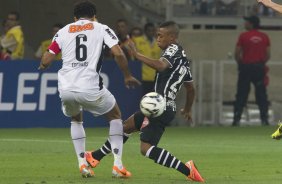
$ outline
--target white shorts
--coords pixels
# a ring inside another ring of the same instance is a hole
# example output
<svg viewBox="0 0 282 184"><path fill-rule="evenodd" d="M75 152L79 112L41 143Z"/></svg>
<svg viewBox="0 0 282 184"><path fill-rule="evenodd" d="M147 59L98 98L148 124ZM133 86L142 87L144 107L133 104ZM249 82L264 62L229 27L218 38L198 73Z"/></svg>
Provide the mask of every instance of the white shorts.
<svg viewBox="0 0 282 184"><path fill-rule="evenodd" d="M64 115L70 117L78 115L82 110L84 110L88 111L94 115L95 116L99 116L104 114L110 111L114 106L116 102L116 101L113 95L105 88L101 89L103 90L102 94L98 96L92 94L79 92L63 91L60 92L60 95L62 103L62 108Z"/></svg>

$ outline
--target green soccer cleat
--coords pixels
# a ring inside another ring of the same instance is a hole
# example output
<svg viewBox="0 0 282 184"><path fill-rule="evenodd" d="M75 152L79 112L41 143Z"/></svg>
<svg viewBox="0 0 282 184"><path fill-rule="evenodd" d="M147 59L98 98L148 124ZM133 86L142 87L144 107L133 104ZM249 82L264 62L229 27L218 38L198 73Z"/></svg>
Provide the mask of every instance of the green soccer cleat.
<svg viewBox="0 0 282 184"><path fill-rule="evenodd" d="M278 128L271 136L272 138L278 140L282 137L282 123L280 120L278 124Z"/></svg>

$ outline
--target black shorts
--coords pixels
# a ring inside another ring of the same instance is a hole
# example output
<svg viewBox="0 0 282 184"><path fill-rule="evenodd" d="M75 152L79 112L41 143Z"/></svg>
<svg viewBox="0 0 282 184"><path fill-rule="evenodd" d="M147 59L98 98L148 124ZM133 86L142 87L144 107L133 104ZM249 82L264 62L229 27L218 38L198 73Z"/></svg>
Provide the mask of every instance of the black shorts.
<svg viewBox="0 0 282 184"><path fill-rule="evenodd" d="M140 135L140 140L143 142L145 142L155 146L159 143L161 137L165 130L165 127L174 119L176 112L174 111L164 111L164 112L161 116L154 118L148 118L148 122L144 121L145 116L139 111L134 114L135 127L141 132Z"/></svg>

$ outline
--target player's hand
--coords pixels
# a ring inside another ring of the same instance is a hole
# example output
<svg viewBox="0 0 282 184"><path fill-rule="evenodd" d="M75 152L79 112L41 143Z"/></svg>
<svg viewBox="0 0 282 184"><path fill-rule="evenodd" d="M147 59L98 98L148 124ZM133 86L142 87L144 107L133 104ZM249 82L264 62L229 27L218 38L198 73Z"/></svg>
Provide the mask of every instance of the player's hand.
<svg viewBox="0 0 282 184"><path fill-rule="evenodd" d="M186 109L181 109L181 113L186 121L192 122L192 112L190 111L184 110Z"/></svg>
<svg viewBox="0 0 282 184"><path fill-rule="evenodd" d="M270 7L272 2L272 0L257 0L258 3L261 3L268 7Z"/></svg>
<svg viewBox="0 0 282 184"><path fill-rule="evenodd" d="M128 50L133 54L131 55L136 56L137 52L137 50L135 45L133 41L129 40L127 44L127 45Z"/></svg>
<svg viewBox="0 0 282 184"><path fill-rule="evenodd" d="M141 85L141 82L134 77L133 76L129 76L125 78L125 84L128 89L133 88L134 89L136 87Z"/></svg>
<svg viewBox="0 0 282 184"><path fill-rule="evenodd" d="M50 67L48 66L50 65L46 65L42 63L40 63L40 67L39 65L38 70L44 70Z"/></svg>

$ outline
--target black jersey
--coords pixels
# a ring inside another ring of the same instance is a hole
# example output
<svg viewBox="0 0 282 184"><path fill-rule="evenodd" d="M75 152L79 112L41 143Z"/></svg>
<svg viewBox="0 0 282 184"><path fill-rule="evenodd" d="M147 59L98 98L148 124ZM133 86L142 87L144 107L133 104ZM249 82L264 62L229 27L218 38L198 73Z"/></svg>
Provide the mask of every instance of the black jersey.
<svg viewBox="0 0 282 184"><path fill-rule="evenodd" d="M161 72L157 72L157 74L155 80L155 91L160 94L165 98L166 102L166 110L171 110L176 111L176 107L175 98L183 83L184 82L190 82L193 80L191 74L189 61L187 58L183 49L180 45L176 44L172 44L168 46L168 47L162 54L161 58L162 58L168 61L170 65L170 67L165 70Z"/></svg>

